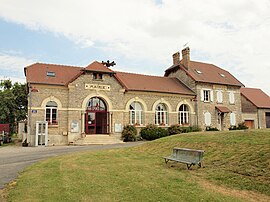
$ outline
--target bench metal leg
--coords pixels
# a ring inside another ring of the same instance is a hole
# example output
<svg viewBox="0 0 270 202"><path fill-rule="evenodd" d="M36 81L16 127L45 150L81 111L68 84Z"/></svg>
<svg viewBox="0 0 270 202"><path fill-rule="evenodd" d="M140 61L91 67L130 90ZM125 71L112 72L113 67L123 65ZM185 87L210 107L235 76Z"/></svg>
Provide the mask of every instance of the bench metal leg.
<svg viewBox="0 0 270 202"><path fill-rule="evenodd" d="M200 162L199 161L198 165L201 169L202 166L202 163Z"/></svg>
<svg viewBox="0 0 270 202"><path fill-rule="evenodd" d="M167 164L169 160L170 159L165 159L165 163Z"/></svg>
<svg viewBox="0 0 270 202"><path fill-rule="evenodd" d="M190 168L190 167L194 164L187 164L188 171Z"/></svg>

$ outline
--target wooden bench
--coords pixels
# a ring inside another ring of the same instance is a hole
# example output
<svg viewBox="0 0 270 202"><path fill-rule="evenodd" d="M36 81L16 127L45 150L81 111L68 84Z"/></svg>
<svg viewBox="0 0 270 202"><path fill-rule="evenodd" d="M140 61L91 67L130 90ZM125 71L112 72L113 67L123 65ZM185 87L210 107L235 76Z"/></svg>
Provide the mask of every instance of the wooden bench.
<svg viewBox="0 0 270 202"><path fill-rule="evenodd" d="M173 148L173 152L171 156L165 157L164 157L166 165L167 164L169 160L174 161L187 164L187 167L189 170L192 165L197 165L200 167L202 167L202 163L201 162L203 158L204 151L202 150L197 150L182 148Z"/></svg>

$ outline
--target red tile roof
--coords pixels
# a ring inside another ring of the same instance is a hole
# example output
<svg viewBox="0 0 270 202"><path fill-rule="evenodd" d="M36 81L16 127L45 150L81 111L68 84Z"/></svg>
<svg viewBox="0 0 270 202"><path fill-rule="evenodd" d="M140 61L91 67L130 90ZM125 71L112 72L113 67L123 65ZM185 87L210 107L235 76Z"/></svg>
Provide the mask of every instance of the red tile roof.
<svg viewBox="0 0 270 202"><path fill-rule="evenodd" d="M83 70L84 68L80 67L68 66L51 64L37 63L36 63L29 66L25 67L25 72L27 84L28 83L50 84L57 85L67 85L69 82L71 80ZM52 72L56 75L54 77L52 76L47 76L47 72Z"/></svg>
<svg viewBox="0 0 270 202"><path fill-rule="evenodd" d="M270 108L270 97L260 89L252 88L242 88L240 89L241 95L242 95L257 107L260 108Z"/></svg>
<svg viewBox="0 0 270 202"><path fill-rule="evenodd" d="M170 72L174 71L180 68L186 72L193 80L200 82L212 83L217 84L229 85L244 86L243 84L227 71L212 64L205 63L193 61L190 61L188 71L181 63L178 65L174 65L166 70L165 72L165 76L168 76Z"/></svg>
<svg viewBox="0 0 270 202"><path fill-rule="evenodd" d="M220 112L224 113L228 113L232 111L231 110L224 106L216 106L216 110L217 108Z"/></svg>
<svg viewBox="0 0 270 202"><path fill-rule="evenodd" d="M85 69L86 70L96 72L112 73L114 73L114 71L113 71L107 67L103 65L103 64L96 61L94 61L94 62L88 65Z"/></svg>
<svg viewBox="0 0 270 202"><path fill-rule="evenodd" d="M145 75L140 74L128 73L120 72L116 72L115 76L124 87L126 90L131 91L141 91L156 92L173 93L178 94L195 95L195 93L188 88L177 79L175 78L162 77Z"/></svg>

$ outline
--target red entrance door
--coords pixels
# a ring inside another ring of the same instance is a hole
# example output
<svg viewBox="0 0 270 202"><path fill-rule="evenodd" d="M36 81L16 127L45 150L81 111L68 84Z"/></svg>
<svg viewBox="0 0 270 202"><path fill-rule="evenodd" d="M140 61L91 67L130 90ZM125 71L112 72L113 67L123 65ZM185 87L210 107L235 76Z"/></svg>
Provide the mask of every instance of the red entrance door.
<svg viewBox="0 0 270 202"><path fill-rule="evenodd" d="M105 102L101 99L97 97L94 97L89 100L86 112L85 119L85 130L86 134L108 134L109 132L109 112L107 112L107 108Z"/></svg>
<svg viewBox="0 0 270 202"><path fill-rule="evenodd" d="M85 129L86 134L108 134L109 132L109 112L105 111L95 111L87 110L85 119L86 121L85 125L86 127L86 131Z"/></svg>

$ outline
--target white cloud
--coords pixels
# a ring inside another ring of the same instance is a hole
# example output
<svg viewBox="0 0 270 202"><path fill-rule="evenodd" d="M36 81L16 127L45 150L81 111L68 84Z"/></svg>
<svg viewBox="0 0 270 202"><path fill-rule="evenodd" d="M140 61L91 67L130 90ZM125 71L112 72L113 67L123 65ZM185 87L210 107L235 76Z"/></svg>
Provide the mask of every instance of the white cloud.
<svg viewBox="0 0 270 202"><path fill-rule="evenodd" d="M128 57L131 61L137 59L151 61L155 64L159 64L165 68L171 64L171 55L182 48L187 41L191 49L191 59L198 59L218 65L232 72L240 80L248 86L260 87L270 94L270 81L267 77L270 73L268 62L270 50L270 13L270 2L266 0L225 0L221 1L207 0L195 0L191 1L183 0L165 0L161 1L149 0L117 0L111 1L107 0L68 0L48 0L44 1L28 0L21 1L17 0L0 0L0 17L13 22L23 24L30 29L48 31L62 34L69 38L82 47L96 46L107 52L113 52ZM202 54L208 57L202 59ZM145 71L141 69L137 71Z"/></svg>
<svg viewBox="0 0 270 202"><path fill-rule="evenodd" d="M26 80L21 78L15 77L11 77L1 76L0 74L0 81L3 80L7 80L8 79L12 81L13 83L17 82L20 83L24 84L22 83L26 83Z"/></svg>
<svg viewBox="0 0 270 202"><path fill-rule="evenodd" d="M34 61L19 56L11 55L12 54L17 53L17 52L10 50L12 51L0 52L0 80L10 79L10 80L14 82L25 83L25 81L23 69L22 67L24 67L30 64L34 63Z"/></svg>
<svg viewBox="0 0 270 202"><path fill-rule="evenodd" d="M1 70L19 71L23 69L21 68L24 67L28 65L33 63L33 60L28 59L18 56L11 55L6 53L1 53L0 51L0 61L1 67L0 65ZM7 51L10 52L15 53L12 51Z"/></svg>

